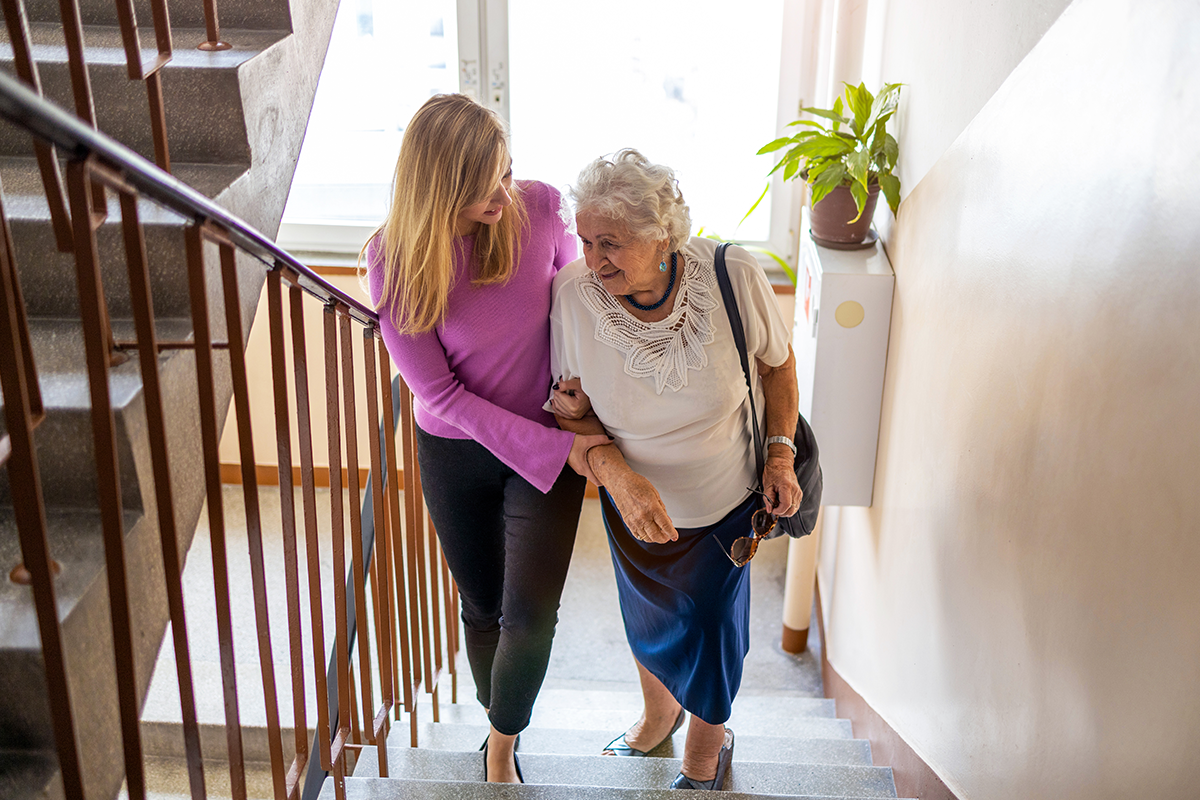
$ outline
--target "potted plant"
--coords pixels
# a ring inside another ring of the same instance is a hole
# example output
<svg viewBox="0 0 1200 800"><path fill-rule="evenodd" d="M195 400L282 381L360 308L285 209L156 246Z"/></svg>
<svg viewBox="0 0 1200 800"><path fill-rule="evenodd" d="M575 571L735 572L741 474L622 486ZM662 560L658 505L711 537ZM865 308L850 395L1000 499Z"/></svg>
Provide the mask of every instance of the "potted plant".
<svg viewBox="0 0 1200 800"><path fill-rule="evenodd" d="M831 109L801 108L807 113L826 121L800 119L788 124L808 128L792 136L777 139L760 148L759 155L789 148L768 175L782 169L785 181L800 176L809 185L812 235L820 243L851 245L863 242L868 234L878 194L881 190L894 214L899 204L899 179L893 175L898 153L897 141L886 130L886 123L896 112L901 84L886 84L875 97L861 84L856 87L846 83L845 95L836 99Z"/></svg>

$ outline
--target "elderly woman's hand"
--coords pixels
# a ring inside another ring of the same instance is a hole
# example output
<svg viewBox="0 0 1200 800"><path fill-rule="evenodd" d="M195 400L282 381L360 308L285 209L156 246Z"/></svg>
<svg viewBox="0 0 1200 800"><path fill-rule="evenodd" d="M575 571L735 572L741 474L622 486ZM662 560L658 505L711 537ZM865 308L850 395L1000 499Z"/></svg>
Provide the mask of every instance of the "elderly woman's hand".
<svg viewBox="0 0 1200 800"><path fill-rule="evenodd" d="M770 454L765 464L762 479L767 511L779 517L790 517L798 511L803 495L795 474L793 461L790 450L784 450L785 454ZM772 448L785 449L780 445L772 445Z"/></svg>
<svg viewBox="0 0 1200 800"><path fill-rule="evenodd" d="M678 534L669 517L658 492L648 480L630 469L620 479L606 486L626 526L634 537L642 541L660 543L677 540Z"/></svg>
<svg viewBox="0 0 1200 800"><path fill-rule="evenodd" d="M591 409L590 398L582 391L580 378L574 378L567 380L560 380L554 384L551 400L551 404L555 414L566 419L582 419Z"/></svg>

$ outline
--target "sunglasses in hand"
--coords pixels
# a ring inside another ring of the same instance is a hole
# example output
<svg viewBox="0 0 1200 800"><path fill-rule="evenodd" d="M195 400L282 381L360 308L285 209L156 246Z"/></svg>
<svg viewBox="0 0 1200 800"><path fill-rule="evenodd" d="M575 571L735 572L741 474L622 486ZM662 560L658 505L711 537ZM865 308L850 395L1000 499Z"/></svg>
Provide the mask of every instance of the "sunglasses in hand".
<svg viewBox="0 0 1200 800"><path fill-rule="evenodd" d="M752 537L740 537L734 541L728 550L723 550L737 568L743 567L754 557L760 542L774 530L778 517L764 508L756 510L751 517Z"/></svg>

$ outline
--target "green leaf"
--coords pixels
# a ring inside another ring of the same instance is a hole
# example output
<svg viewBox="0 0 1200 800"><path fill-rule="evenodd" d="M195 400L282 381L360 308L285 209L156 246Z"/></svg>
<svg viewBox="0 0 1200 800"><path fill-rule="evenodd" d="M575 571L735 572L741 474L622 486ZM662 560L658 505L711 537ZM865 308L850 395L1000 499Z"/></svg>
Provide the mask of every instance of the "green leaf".
<svg viewBox="0 0 1200 800"><path fill-rule="evenodd" d="M805 125L813 127L825 133L827 130L821 123L811 120L796 120L787 124L787 127L790 127L800 125Z"/></svg>
<svg viewBox="0 0 1200 800"><path fill-rule="evenodd" d="M769 176L779 170L796 161L803 156L798 151L800 146L797 146L788 151L774 166L766 175Z"/></svg>
<svg viewBox="0 0 1200 800"><path fill-rule="evenodd" d="M800 110L807 113L824 118L832 120L836 123L849 123L850 120L841 115L840 101L836 103L832 111L823 109L804 107Z"/></svg>
<svg viewBox="0 0 1200 800"><path fill-rule="evenodd" d="M814 184L810 187L811 193L811 197L810 201L811 207L815 207L834 187Z"/></svg>
<svg viewBox="0 0 1200 800"><path fill-rule="evenodd" d="M772 141L758 150L756 154L764 154L778 150L793 143L792 137L783 137Z"/></svg>
<svg viewBox="0 0 1200 800"><path fill-rule="evenodd" d="M852 125L856 135L862 136L866 128L866 123L871 114L872 98L863 83L856 87L849 84L843 84L846 86L845 95L849 106L854 118Z"/></svg>
<svg viewBox="0 0 1200 800"><path fill-rule="evenodd" d="M770 188L770 182L768 181L764 187L764 189L758 198L744 215L735 228L735 232L757 208L768 192Z"/></svg>
<svg viewBox="0 0 1200 800"><path fill-rule="evenodd" d="M840 162L828 162L825 168L819 174L814 177L810 171L810 182L815 187L820 187L827 192L840 185L844 182L847 176L847 171L845 166Z"/></svg>
<svg viewBox="0 0 1200 800"><path fill-rule="evenodd" d="M898 178L890 174L880 173L878 178L881 189L887 200L889 206L895 215L897 211L900 200L900 182Z"/></svg>
<svg viewBox="0 0 1200 800"><path fill-rule="evenodd" d="M857 222L861 217L864 210L868 195L868 190L864 185L857 182L851 184L850 189L855 201L858 213L854 219L850 220L850 223Z"/></svg>
<svg viewBox="0 0 1200 800"><path fill-rule="evenodd" d="M898 156L898 145L892 134L885 134L885 141L883 150L886 157L889 170L895 168L896 163Z"/></svg>
<svg viewBox="0 0 1200 800"><path fill-rule="evenodd" d="M798 159L794 161L790 162L786 168L783 176L784 180L791 180L801 168L801 163Z"/></svg>
<svg viewBox="0 0 1200 800"><path fill-rule="evenodd" d="M853 144L839 137L817 135L796 146L795 151L805 158L841 156L853 151Z"/></svg>
<svg viewBox="0 0 1200 800"><path fill-rule="evenodd" d="M844 113L844 108L842 99L839 95L835 100L833 107L833 112L840 116ZM836 120L833 125L834 132L838 130L841 123ZM844 122L848 123L849 119L843 119Z"/></svg>
<svg viewBox="0 0 1200 800"><path fill-rule="evenodd" d="M871 131L881 119L885 121L894 113L898 102L898 92L888 92L885 88L874 100L864 130Z"/></svg>
<svg viewBox="0 0 1200 800"><path fill-rule="evenodd" d="M814 181L827 169L833 165L841 163L836 159L813 159L808 162L808 180L810 183Z"/></svg>
<svg viewBox="0 0 1200 800"><path fill-rule="evenodd" d="M742 244L743 248L753 252L763 253L772 259L781 269L793 284L796 285L796 274L789 264L780 256L776 253L766 248L754 245Z"/></svg>
<svg viewBox="0 0 1200 800"><path fill-rule="evenodd" d="M851 178L865 189L867 186L867 175L870 163L870 153L864 150L856 151L849 155L846 161L847 168Z"/></svg>

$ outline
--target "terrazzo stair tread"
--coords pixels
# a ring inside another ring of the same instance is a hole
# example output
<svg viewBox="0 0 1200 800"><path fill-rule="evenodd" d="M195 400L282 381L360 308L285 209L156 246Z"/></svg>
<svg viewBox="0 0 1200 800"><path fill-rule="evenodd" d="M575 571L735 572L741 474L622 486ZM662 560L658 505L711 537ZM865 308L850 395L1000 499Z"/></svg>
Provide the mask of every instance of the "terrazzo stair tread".
<svg viewBox="0 0 1200 800"><path fill-rule="evenodd" d="M726 787L730 791L763 794L787 794L895 798L895 788L890 768L867 766L794 764L740 760L735 746L735 758ZM522 750L520 756L524 777L528 783L643 789L667 787L680 771L682 762L676 758L616 758L597 755L571 756L532 753ZM389 750L389 778L443 781L483 781L483 754L407 748ZM367 777L378 774L367 771L373 766L361 761L354 776Z"/></svg>
<svg viewBox="0 0 1200 800"><path fill-rule="evenodd" d="M30 220L49 220L49 209L39 167L34 156L9 155L0 157L0 181L3 185L5 213L10 222ZM209 198L215 198L248 171L248 164L228 163L192 163L173 160L171 174L177 179ZM181 224L181 218L149 200L139 200L139 217L144 224ZM118 225L121 218L120 201L116 194L110 191L107 195L109 220L106 224ZM65 181L65 168L60 170Z"/></svg>
<svg viewBox="0 0 1200 800"><path fill-rule="evenodd" d="M189 773L186 759L147 756L144 761L148 800L177 800L190 797ZM205 796L211 800L235 797L232 790L228 763L209 757L208 752L204 750ZM269 763L247 760L244 764L247 797L262 800L274 797L272 770ZM128 791L123 787L116 800L128 800Z"/></svg>
<svg viewBox="0 0 1200 800"><path fill-rule="evenodd" d="M44 747L52 753L55 746L46 689L39 628L30 587L14 584L8 577L9 570L23 561L12 508L0 508L0 693L0 750ZM97 626L109 626L107 581L103 579L104 561L101 520L98 510L47 510L46 518L50 554L62 567L55 581L56 601L73 682L77 687L108 679L110 669L103 658L95 658L96 646L91 633ZM127 540L138 534L135 530L144 519L139 513L126 511L123 522ZM76 715L89 713L94 696L85 692L76 698Z"/></svg>
<svg viewBox="0 0 1200 800"><path fill-rule="evenodd" d="M610 693L626 693L640 696L640 684L635 680L596 680L559 678L547 677L543 683L539 698L550 690L556 690ZM772 687L769 694L757 694L751 687L744 683L738 695L739 699L750 697L826 699L818 692L807 691L803 689L783 689ZM457 675L457 688L459 701L464 703L475 697L475 687L464 657L464 665L460 666ZM449 697L449 680L444 676L442 698Z"/></svg>
<svg viewBox="0 0 1200 800"><path fill-rule="evenodd" d="M859 765L872 766L869 741L863 739L762 736L737 731L737 755L740 760ZM596 755L617 733L612 730L560 729L531 727L523 731L521 737L521 752L566 755ZM488 733L488 726L426 722L419 725L419 743L422 748L463 751L475 751ZM686 728L676 732L669 743L665 743L653 752L654 756L672 757L682 754L686 735ZM408 726L403 724L393 729L393 747L408 748Z"/></svg>
<svg viewBox="0 0 1200 800"><path fill-rule="evenodd" d="M229 50L216 52L198 51L192 43L205 40L203 28L173 32L178 39L171 61L162 68L162 83L170 153L173 161L204 163L249 163L249 144L238 74L242 64L269 50L290 36L286 31L223 30L223 38L236 46ZM84 28L85 57L89 65L97 128L152 161L154 146L145 82L129 79L119 27L89 25ZM29 27L44 96L67 109L75 108L61 25L54 23L34 23ZM0 130L0 154L31 155L33 151L29 135L14 125ZM141 29L142 63L152 63L157 56L152 30ZM15 73L11 44L0 44L0 68Z"/></svg>
<svg viewBox="0 0 1200 800"><path fill-rule="evenodd" d="M220 0L218 6L222 40L229 41L230 33L235 29L275 30L284 31L291 29L290 12L287 0ZM109 0L78 0L82 19L85 25L117 25L116 5ZM203 3L171 3L169 9L173 30L183 27L204 28ZM61 22L58 0L24 0L30 22ZM152 19L149 0L135 0L136 18L144 39L152 35ZM186 46L196 47L195 43Z"/></svg>
<svg viewBox="0 0 1200 800"><path fill-rule="evenodd" d="M787 712L782 703L779 710L766 709L741 711L735 702L728 726L739 733L772 736L799 736L821 738L852 738L850 721L829 717L803 716ZM597 708L593 709L575 709L549 708L536 704L533 710L530 727L600 730L624 731L637 719L637 712L626 709ZM487 722L483 709L475 703L441 703L439 721L482 725ZM433 721L432 706L422 702L417 709L418 721Z"/></svg>
<svg viewBox="0 0 1200 800"><path fill-rule="evenodd" d="M637 715L643 709L643 698L640 692L551 689L543 689L538 693L535 709L561 709L571 711L590 709L604 709L632 711ZM734 714L781 714L832 718L836 716L833 699L756 696L739 696L733 702ZM461 705L469 705L471 701L460 692Z"/></svg>
<svg viewBox="0 0 1200 800"><path fill-rule="evenodd" d="M78 318L78 304L74 253L59 252L49 220L48 204L36 160L31 156L4 156L0 158L0 183L3 187L5 213L10 225L27 313L32 317ZM149 264L156 316L160 318L189 318L190 302L187 283L186 252L181 218L146 199L138 207ZM96 235L109 314L115 320L132 318L119 199L113 192L108 192L108 220L98 228ZM215 199L248 172L245 164L203 164L177 163L174 167L176 176Z"/></svg>
<svg viewBox="0 0 1200 800"><path fill-rule="evenodd" d="M57 779L58 768L56 753L52 749L30 751L0 750L0 796L8 800L32 800L55 796L61 793L61 785Z"/></svg>
<svg viewBox="0 0 1200 800"><path fill-rule="evenodd" d="M97 480L95 468L79 469L80 464L93 464L93 441L90 392L81 324L75 319L29 319L29 332L46 417L36 429L35 436L44 502L47 508L95 508L97 495ZM140 509L143 504L130 435L144 426L141 376L136 354L132 353L124 363L109 368L109 387L116 429L121 488L125 509ZM190 323L186 320L168 318L157 321L156 331L163 340L190 337ZM112 320L113 336L119 341L133 339L133 323L127 320ZM13 505L7 470L0 473L0 507ZM0 414L0 432L8 428ZM165 381L171 370L164 365L163 376Z"/></svg>
<svg viewBox="0 0 1200 800"><path fill-rule="evenodd" d="M635 789L594 786L539 784L493 784L477 782L447 782L385 778L346 778L346 797L350 800L700 800L714 795L697 790ZM866 800L849 796L749 793L742 791L727 791L720 794L722 800L836 800ZM320 790L320 800L334 800L335 792L332 779L327 779Z"/></svg>
<svg viewBox="0 0 1200 800"><path fill-rule="evenodd" d="M196 46L207 38L205 27L184 27L175 22L172 26L172 59L167 68L184 66L199 67L229 67L238 65L290 35L286 30L245 29L221 27L221 39L233 47L220 51L201 51ZM83 35L86 60L90 67L105 65L120 65L123 69L127 61L120 27L115 22L111 24L83 24ZM29 28L34 58L39 64L66 63L68 58L62 26L58 21L31 21ZM154 63L158 55L152 21L149 17L139 23L139 39L143 64ZM6 29L0 35L0 61L9 61L13 58Z"/></svg>

